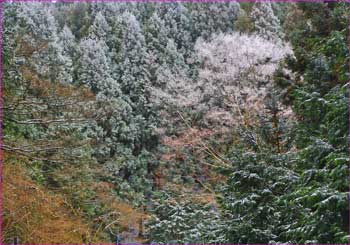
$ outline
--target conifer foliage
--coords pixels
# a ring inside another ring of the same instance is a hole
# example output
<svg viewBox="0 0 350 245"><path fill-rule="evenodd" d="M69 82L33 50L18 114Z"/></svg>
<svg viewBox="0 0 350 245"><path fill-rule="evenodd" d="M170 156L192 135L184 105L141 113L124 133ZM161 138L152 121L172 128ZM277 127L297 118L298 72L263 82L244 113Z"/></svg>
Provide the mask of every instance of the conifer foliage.
<svg viewBox="0 0 350 245"><path fill-rule="evenodd" d="M3 106L1 150L5 153L4 163L7 181L18 169L20 180L5 184L2 243L11 243L16 236L24 243L33 243L36 238L42 243L94 243L156 243L160 244L219 243L349 243L349 211L348 145L349 137L349 48L350 8L345 2L305 3L272 3L267 1L250 3L227 2L207 3L116 3L89 2L21 3L11 1L3 4L3 79L2 84ZM42 233L31 230L42 226L68 232L61 236L50 236L48 230L41 229ZM36 196L26 196L26 189L35 189ZM33 236L23 233L23 229L33 232ZM47 196L51 201L41 203ZM59 204L51 208L55 199Z"/></svg>

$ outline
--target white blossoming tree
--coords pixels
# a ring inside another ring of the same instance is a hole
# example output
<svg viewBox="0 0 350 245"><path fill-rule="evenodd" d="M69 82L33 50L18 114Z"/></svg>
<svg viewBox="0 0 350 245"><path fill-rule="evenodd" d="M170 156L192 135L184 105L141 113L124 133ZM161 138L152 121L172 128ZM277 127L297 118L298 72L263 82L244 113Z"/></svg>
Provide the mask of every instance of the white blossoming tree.
<svg viewBox="0 0 350 245"><path fill-rule="evenodd" d="M259 110L260 103L269 88L269 82L280 61L288 54L292 53L289 47L271 40L267 40L259 36L234 33L229 35L220 34L213 38L208 42L201 40L197 41L195 48L199 57L202 62L197 87L201 91L200 102L207 115L207 119L211 118L226 123L233 123L235 107L244 104L245 109Z"/></svg>

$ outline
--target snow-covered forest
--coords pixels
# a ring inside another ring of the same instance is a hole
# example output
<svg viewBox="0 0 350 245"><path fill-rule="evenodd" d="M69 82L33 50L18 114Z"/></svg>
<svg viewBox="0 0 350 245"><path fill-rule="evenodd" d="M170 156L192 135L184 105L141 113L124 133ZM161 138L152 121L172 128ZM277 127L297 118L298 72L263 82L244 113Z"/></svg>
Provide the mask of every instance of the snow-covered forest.
<svg viewBox="0 0 350 245"><path fill-rule="evenodd" d="M2 3L2 180L2 243L52 244L125 243L181 244L276 243L349 243L349 207L348 148L350 56L350 5L344 1L309 3L235 2L198 3L184 2L163 3L139 2L61 2L54 3L16 2Z"/></svg>

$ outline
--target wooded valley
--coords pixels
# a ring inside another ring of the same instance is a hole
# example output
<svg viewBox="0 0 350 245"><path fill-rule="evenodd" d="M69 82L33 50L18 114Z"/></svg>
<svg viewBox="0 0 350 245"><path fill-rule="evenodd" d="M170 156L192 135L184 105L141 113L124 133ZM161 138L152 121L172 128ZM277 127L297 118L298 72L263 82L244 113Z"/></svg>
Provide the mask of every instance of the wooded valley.
<svg viewBox="0 0 350 245"><path fill-rule="evenodd" d="M309 3L245 2L173 2L169 3L133 2L59 2L12 2L2 3L2 243L12 243L17 237L22 244L95 244L99 243L208 244L349 243L349 155L350 7L345 1Z"/></svg>

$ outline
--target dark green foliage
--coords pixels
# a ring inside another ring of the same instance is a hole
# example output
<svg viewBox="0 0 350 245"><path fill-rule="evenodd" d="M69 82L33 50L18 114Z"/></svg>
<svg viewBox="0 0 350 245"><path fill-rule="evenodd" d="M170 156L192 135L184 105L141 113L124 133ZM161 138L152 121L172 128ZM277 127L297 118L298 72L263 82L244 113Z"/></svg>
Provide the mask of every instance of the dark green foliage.
<svg viewBox="0 0 350 245"><path fill-rule="evenodd" d="M157 243L161 244L168 243L177 243L181 244L188 243L206 243L210 244L215 243L225 243L224 232L224 227L225 225L222 218L215 205L211 204L204 205L199 203L195 203L190 200L184 200L185 196L179 195L176 199L169 196L169 194L160 193L159 198L154 204L154 216L148 225L150 230L148 235L152 243ZM178 198L182 201L177 201Z"/></svg>
<svg viewBox="0 0 350 245"><path fill-rule="evenodd" d="M190 10L191 16L191 20L192 30L191 34L194 41L199 37L203 38L208 39L213 35L219 33L231 33L234 29L234 23L237 19L239 10L240 8L238 3L234 2L221 3L217 2L218 3L189 3L185 6Z"/></svg>
<svg viewBox="0 0 350 245"><path fill-rule="evenodd" d="M294 143L283 151L276 150L276 140L273 136L276 132L270 123L274 120L262 120L257 130L244 131L239 135L246 135L248 145L241 145L241 149L236 145L229 157L232 162L233 172L226 172L229 178L226 186L222 188L223 197L220 201L222 208L229 213L227 237L230 242L253 243L348 243L349 213L348 200L348 169L349 159L347 151L347 145L349 118L348 108L349 98L349 83L345 84L349 79L348 65L349 51L346 44L345 14L349 7L344 4L331 4L299 4L299 10L303 10L305 15L301 21L311 20L314 28L310 30L303 27L297 22L293 32L288 33L292 41L296 59L287 61L290 68L297 72L295 78L286 75L281 67L275 74L275 84L282 93L283 100L277 100L293 106L293 110L298 121L293 127L291 123L281 131L281 135L293 135ZM264 115L265 118L274 108L270 106ZM264 140L264 144L259 143L259 134Z"/></svg>
<svg viewBox="0 0 350 245"><path fill-rule="evenodd" d="M259 124L252 127L242 127L237 132L239 139L232 150L227 156L232 165L232 170L223 172L228 176L228 180L221 190L223 197L219 199L222 208L227 216L227 224L226 239L231 242L248 243L263 243L286 242L282 234L289 227L290 217L290 206L286 203L280 201L283 196L293 191L299 180L299 174L293 170L296 163L297 154L289 150L291 146L289 132L291 125L285 124L283 119L280 115L280 110L276 103L278 103L272 93L266 101L266 112L260 116Z"/></svg>
<svg viewBox="0 0 350 245"><path fill-rule="evenodd" d="M347 205L348 181L347 177L349 159L347 155L346 139L348 134L348 114L347 110L348 94L348 85L342 87L338 86L329 91L323 98L313 99L304 99L303 108L298 111L306 118L317 121L317 126L305 120L299 123L298 128L299 134L304 136L298 140L298 146L304 147L300 151L296 167L296 171L300 173L300 180L294 192L283 198L298 208L298 221L287 234L287 237L293 238L295 242L305 242L309 240L319 243L329 243L334 242L343 243L347 241L348 209ZM310 114L312 108L320 113Z"/></svg>
<svg viewBox="0 0 350 245"><path fill-rule="evenodd" d="M235 170L229 175L228 186L223 189L224 197L222 206L229 214L229 226L226 234L228 241L243 243L265 243L278 242L281 238L280 234L285 228L286 213L288 209L288 205L278 205L279 199L282 195L291 191L294 185L298 180L298 176L285 166L285 161L291 161L292 157L287 155L279 155L271 156L271 153L263 154L235 152L235 154L240 159L235 161Z"/></svg>

